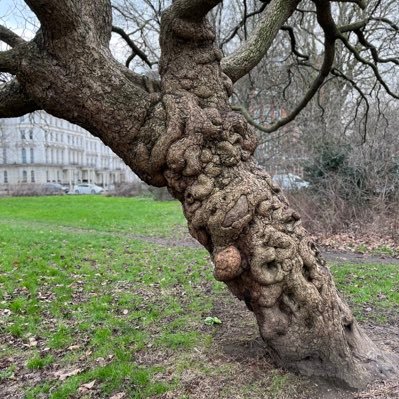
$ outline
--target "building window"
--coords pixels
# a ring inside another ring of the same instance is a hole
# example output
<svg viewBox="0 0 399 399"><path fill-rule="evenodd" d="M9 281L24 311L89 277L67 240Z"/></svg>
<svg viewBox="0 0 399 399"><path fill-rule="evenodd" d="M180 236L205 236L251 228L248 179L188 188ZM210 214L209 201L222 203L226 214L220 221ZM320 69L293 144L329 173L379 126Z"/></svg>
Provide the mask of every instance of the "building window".
<svg viewBox="0 0 399 399"><path fill-rule="evenodd" d="M26 139L26 134L25 130L21 130L20 132L21 136L21 139L24 140Z"/></svg>
<svg viewBox="0 0 399 399"><path fill-rule="evenodd" d="M46 174L46 181L49 182L50 181L49 176L49 172L47 169Z"/></svg>
<svg viewBox="0 0 399 399"><path fill-rule="evenodd" d="M3 147L3 164L7 164L7 151L6 147Z"/></svg>
<svg viewBox="0 0 399 399"><path fill-rule="evenodd" d="M32 169L31 174L31 182L34 183L35 181L35 173Z"/></svg>
<svg viewBox="0 0 399 399"><path fill-rule="evenodd" d="M4 171L4 183L8 183L8 172L6 171Z"/></svg>
<svg viewBox="0 0 399 399"><path fill-rule="evenodd" d="M29 132L29 139L31 139L32 141L33 137L33 129L30 129Z"/></svg>
<svg viewBox="0 0 399 399"><path fill-rule="evenodd" d="M27 159L26 150L25 148L22 148L21 152L22 158L22 163L27 163Z"/></svg>
<svg viewBox="0 0 399 399"><path fill-rule="evenodd" d="M27 182L27 171L24 170L22 173L22 182L25 183Z"/></svg>
<svg viewBox="0 0 399 399"><path fill-rule="evenodd" d="M30 162L33 163L34 163L34 149L32 148L30 148Z"/></svg>

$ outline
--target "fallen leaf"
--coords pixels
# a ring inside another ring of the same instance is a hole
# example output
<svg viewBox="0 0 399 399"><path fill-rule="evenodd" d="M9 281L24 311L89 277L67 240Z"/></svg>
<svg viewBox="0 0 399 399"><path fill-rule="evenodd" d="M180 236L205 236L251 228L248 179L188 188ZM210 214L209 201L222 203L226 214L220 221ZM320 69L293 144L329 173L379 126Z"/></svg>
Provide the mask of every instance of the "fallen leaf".
<svg viewBox="0 0 399 399"><path fill-rule="evenodd" d="M54 373L54 376L58 378L60 381L64 381L67 378L78 374L82 372L84 370L79 368L69 371L61 370Z"/></svg>
<svg viewBox="0 0 399 399"><path fill-rule="evenodd" d="M125 397L125 393L123 392L119 392L121 393L118 393L112 396L110 399L121 399Z"/></svg>
<svg viewBox="0 0 399 399"><path fill-rule="evenodd" d="M69 350L73 351L80 348L82 346L78 345L72 345L68 347L68 351Z"/></svg>
<svg viewBox="0 0 399 399"><path fill-rule="evenodd" d="M94 386L96 382L96 380L94 380L88 383L84 384L82 384L79 389L80 390L91 390Z"/></svg>

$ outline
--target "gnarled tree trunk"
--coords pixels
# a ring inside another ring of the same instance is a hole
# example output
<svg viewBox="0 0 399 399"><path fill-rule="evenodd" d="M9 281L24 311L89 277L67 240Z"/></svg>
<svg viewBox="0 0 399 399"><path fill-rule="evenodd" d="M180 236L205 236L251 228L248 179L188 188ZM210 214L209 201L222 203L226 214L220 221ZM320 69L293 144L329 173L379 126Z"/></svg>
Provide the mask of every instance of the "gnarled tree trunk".
<svg viewBox="0 0 399 399"><path fill-rule="evenodd" d="M161 62L162 87L169 128L175 137L167 153L164 175L172 192L182 203L191 234L212 254L215 266L214 273L215 278L226 283L232 293L244 302L256 316L261 335L279 364L290 367L308 375L319 375L338 380L353 387L362 386L372 379L391 376L395 371L394 363L379 351L357 324L349 308L337 292L330 273L313 242L309 239L297 213L291 208L278 186L254 162L251 156L256 146L255 136L241 116L231 111L228 100L231 93L231 81L220 69L220 53L213 45L213 32L206 23L193 23L173 18L173 12L164 14L162 38L163 55Z"/></svg>
<svg viewBox="0 0 399 399"><path fill-rule="evenodd" d="M44 109L52 114L78 124L103 140L147 183L157 186L167 186L172 194L181 201L191 234L212 254L215 278L226 283L231 292L246 303L248 308L255 313L261 334L277 363L309 375L322 375L357 388L374 379L389 377L397 371L393 357L380 351L360 329L347 305L338 294L328 269L301 224L299 215L291 209L280 189L254 162L252 155L256 147L256 138L242 116L232 111L229 102L233 84L221 67L221 54L214 44L214 33L205 18L207 11L217 4L217 0L176 1L163 15L161 38L162 56L160 66L161 82L160 86L125 69L112 59L108 47L111 27L108 1L88 2L71 1L51 2L43 7L42 1L28 1L42 23L42 30L32 42L20 44L12 50L19 60L17 65L10 64L9 70L16 74L18 80L9 85L8 97L0 93L12 116L37 109Z"/></svg>

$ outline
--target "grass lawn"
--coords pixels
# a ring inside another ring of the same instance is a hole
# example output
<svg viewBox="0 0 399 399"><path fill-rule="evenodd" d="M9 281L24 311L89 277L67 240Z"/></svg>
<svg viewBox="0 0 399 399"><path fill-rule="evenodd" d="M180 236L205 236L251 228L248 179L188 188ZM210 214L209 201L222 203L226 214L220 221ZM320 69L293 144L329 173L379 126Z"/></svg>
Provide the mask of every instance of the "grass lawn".
<svg viewBox="0 0 399 399"><path fill-rule="evenodd" d="M115 398L300 398L304 388L310 389L305 380L271 367L261 350L254 321L243 305L227 294L223 285L213 280L207 253L203 249L168 245L172 240L186 235L184 218L177 202L158 202L148 199L132 199L95 196L30 197L26 198L0 198L0 398ZM357 265L345 264L333 268L337 283L354 305L358 317L383 323L389 322L399 303L399 267L391 265ZM205 321L207 317L218 317L223 324L213 324ZM146 237L159 237L164 240L149 242Z"/></svg>

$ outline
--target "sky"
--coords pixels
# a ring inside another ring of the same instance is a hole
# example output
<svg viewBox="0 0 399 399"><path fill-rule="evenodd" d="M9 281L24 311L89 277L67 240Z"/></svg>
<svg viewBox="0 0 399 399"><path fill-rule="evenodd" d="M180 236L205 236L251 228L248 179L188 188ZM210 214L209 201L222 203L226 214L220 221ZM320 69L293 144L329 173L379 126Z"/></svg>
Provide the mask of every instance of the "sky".
<svg viewBox="0 0 399 399"><path fill-rule="evenodd" d="M38 29L39 23L34 15L30 10L23 0L0 0L0 24L5 26L15 32L26 40L31 40L34 36ZM131 52L119 35L113 34L111 40L110 47L115 58L122 63L123 63ZM0 41L0 51L6 50L8 48L4 43ZM141 69L137 72L142 72L142 67Z"/></svg>
<svg viewBox="0 0 399 399"><path fill-rule="evenodd" d="M34 35L38 27L38 23L36 19L33 14L22 0L0 0L0 24L1 24L9 28L21 36L26 39L31 39Z"/></svg>

